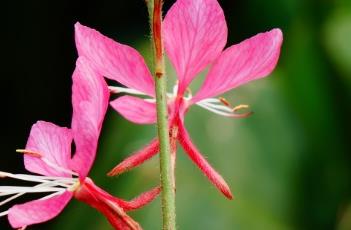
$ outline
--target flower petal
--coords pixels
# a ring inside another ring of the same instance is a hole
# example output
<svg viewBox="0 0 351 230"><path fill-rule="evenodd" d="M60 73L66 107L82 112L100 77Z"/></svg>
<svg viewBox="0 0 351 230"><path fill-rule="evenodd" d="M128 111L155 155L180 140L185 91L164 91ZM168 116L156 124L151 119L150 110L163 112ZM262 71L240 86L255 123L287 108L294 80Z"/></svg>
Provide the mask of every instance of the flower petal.
<svg viewBox="0 0 351 230"><path fill-rule="evenodd" d="M31 201L20 205L16 205L9 209L8 218L10 223L13 228L19 228L34 224L41 223L52 219L58 215L64 208L68 203L72 197L72 192L67 191L62 194L47 199L37 200Z"/></svg>
<svg viewBox="0 0 351 230"><path fill-rule="evenodd" d="M179 80L179 92L183 93L194 77L208 65L218 57L222 51L226 43L227 35L227 28L224 14L217 0L178 0L171 8L168 12L164 20L164 26L163 31L165 47L168 55L176 70Z"/></svg>
<svg viewBox="0 0 351 230"><path fill-rule="evenodd" d="M154 102L150 102L146 101L143 99L131 96L122 96L111 102L110 101L111 106L125 118L130 121L139 124L152 124L156 122L156 105Z"/></svg>
<svg viewBox="0 0 351 230"><path fill-rule="evenodd" d="M190 137L183 124L179 123L179 141L185 151L191 159L201 170L208 178L217 188L219 190L229 199L232 199L233 197L229 187L225 181L222 177L208 162L202 155L193 143Z"/></svg>
<svg viewBox="0 0 351 230"><path fill-rule="evenodd" d="M268 32L261 33L244 41L237 45L234 45L225 50L213 65L208 74L203 85L197 94L193 99L193 103L206 98L212 97L225 92L240 85L244 84L250 81L264 77L271 73L275 67L277 63L283 38L282 33L280 29L274 29Z"/></svg>
<svg viewBox="0 0 351 230"><path fill-rule="evenodd" d="M49 165L43 161L44 159L48 161L53 164L62 168L68 169L70 157L71 157L71 149L72 135L71 130L55 125L55 124L43 121L39 121L32 126L26 147L26 150L37 152L42 156L40 158L27 155L24 156L24 161L25 167L28 171L39 174L49 176L63 176L65 177L70 175L62 171L56 169Z"/></svg>
<svg viewBox="0 0 351 230"><path fill-rule="evenodd" d="M77 61L75 70L73 74L72 99L73 108L72 131L76 147L76 152L71 162L71 167L80 174L81 177L85 177L90 169L95 158L98 140L106 111L108 106L109 94L108 88L103 78L92 69L88 62L84 57L80 57Z"/></svg>
<svg viewBox="0 0 351 230"><path fill-rule="evenodd" d="M100 74L106 77L117 81L130 88L138 90L152 96L154 95L154 82L151 74L146 65L142 56L134 49L126 45L121 44L103 35L97 31L88 27L84 26L79 23L75 23L75 36L77 49L80 56L85 56L90 61L91 61Z"/></svg>

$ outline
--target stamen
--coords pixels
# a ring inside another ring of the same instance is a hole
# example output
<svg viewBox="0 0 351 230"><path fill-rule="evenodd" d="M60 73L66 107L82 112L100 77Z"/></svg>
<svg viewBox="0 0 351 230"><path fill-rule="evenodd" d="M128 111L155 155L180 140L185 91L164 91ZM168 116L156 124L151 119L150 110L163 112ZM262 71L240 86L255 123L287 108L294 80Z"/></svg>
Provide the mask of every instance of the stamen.
<svg viewBox="0 0 351 230"><path fill-rule="evenodd" d="M16 186L0 186L0 196L4 196L13 194L22 193L37 193L48 192L52 192L65 191L66 189L54 187L34 187Z"/></svg>
<svg viewBox="0 0 351 230"><path fill-rule="evenodd" d="M63 178L55 181L46 181L33 187L34 188L57 188L57 187L54 186L60 186L64 188L59 188L61 190L52 194L40 199L47 199L54 196L61 194L65 191L68 190L73 192L75 187L76 189L76 184L80 184L78 179L68 178ZM1 202L0 201L0 206L1 206L23 195L27 193L28 192L21 192L6 199ZM7 196L13 194L13 192L10 192L6 193L0 193L0 196ZM29 175L21 175L22 176L21 180L22 179L26 180L23 176L32 177ZM18 176L19 174L13 176L16 176L14 177L10 177L13 178L20 179ZM35 177L39 177L44 178L41 176L32 176ZM35 181L33 180L28 180L29 181ZM0 189L1 191L1 187L0 185ZM9 174L12 175L14 174Z"/></svg>
<svg viewBox="0 0 351 230"><path fill-rule="evenodd" d="M146 94L137 90L123 87L109 86L108 88L110 92L110 93L114 93L116 94L121 93L125 93L135 95L141 95L146 96Z"/></svg>
<svg viewBox="0 0 351 230"><path fill-rule="evenodd" d="M225 106L221 104L217 104L211 103L213 104L205 102L201 102L204 106L209 107L213 109L218 110L229 113L232 113L232 111L231 107Z"/></svg>
<svg viewBox="0 0 351 230"><path fill-rule="evenodd" d="M156 99L152 98L146 98L148 99L144 99L144 101L152 103L155 103L156 101ZM167 94L167 96L168 96L168 95Z"/></svg>
<svg viewBox="0 0 351 230"><path fill-rule="evenodd" d="M242 109L247 109L250 107L248 105L242 104L237 106L236 106L232 109L234 113L235 112L236 112Z"/></svg>
<svg viewBox="0 0 351 230"><path fill-rule="evenodd" d="M5 211L0 213L0 217L8 215L9 211Z"/></svg>
<svg viewBox="0 0 351 230"><path fill-rule="evenodd" d="M215 98L208 98L196 103L198 105L210 111L223 116L239 118L244 118L249 116L254 113L252 112L241 113L236 113L240 110L249 108L249 106L247 105L240 105L233 107L231 105L225 98L221 97L217 99Z"/></svg>
<svg viewBox="0 0 351 230"><path fill-rule="evenodd" d="M42 156L43 155L38 152L30 150L24 149L16 149L16 152L26 154L33 157L41 158Z"/></svg>
<svg viewBox="0 0 351 230"><path fill-rule="evenodd" d="M56 186L68 187L72 185L69 185L76 182L71 178L59 178L40 176L33 175L19 174L14 174L0 171L0 176L3 175L4 177L8 177L20 180L35 182L39 182L44 183L53 184Z"/></svg>
<svg viewBox="0 0 351 230"><path fill-rule="evenodd" d="M223 97L219 97L219 101L223 104L228 107L232 107L228 101Z"/></svg>
<svg viewBox="0 0 351 230"><path fill-rule="evenodd" d="M27 193L19 193L17 194L12 196L6 199L1 202L0 201L0 206L1 206L21 196ZM45 184L40 184L33 187L45 187L43 186L47 184ZM7 196L11 194L7 193L6 195L6 193L2 196Z"/></svg>
<svg viewBox="0 0 351 230"><path fill-rule="evenodd" d="M210 111L219 115L230 117L231 115L231 114L226 112L222 112L219 110L214 109L206 105L201 103L197 103L199 106L204 108Z"/></svg>
<svg viewBox="0 0 351 230"><path fill-rule="evenodd" d="M19 197L25 194L26 193L21 193L14 195L8 198L1 202L0 201L0 206L1 206Z"/></svg>

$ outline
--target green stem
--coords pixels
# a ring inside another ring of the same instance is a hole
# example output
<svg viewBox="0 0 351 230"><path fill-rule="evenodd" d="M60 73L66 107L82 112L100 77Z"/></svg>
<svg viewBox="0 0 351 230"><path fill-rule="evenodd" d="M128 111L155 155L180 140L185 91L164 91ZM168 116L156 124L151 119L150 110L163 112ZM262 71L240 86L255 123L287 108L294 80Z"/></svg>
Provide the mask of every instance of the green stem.
<svg viewBox="0 0 351 230"><path fill-rule="evenodd" d="M152 39L154 55L155 86L156 92L157 125L159 142L160 142L160 169L162 193L161 195L162 199L162 205L163 227L164 230L176 230L175 211L175 191L173 185L173 176L171 158L168 121L166 86L165 66L164 59L164 51L162 39L162 0L146 0L148 7L149 14L152 33Z"/></svg>

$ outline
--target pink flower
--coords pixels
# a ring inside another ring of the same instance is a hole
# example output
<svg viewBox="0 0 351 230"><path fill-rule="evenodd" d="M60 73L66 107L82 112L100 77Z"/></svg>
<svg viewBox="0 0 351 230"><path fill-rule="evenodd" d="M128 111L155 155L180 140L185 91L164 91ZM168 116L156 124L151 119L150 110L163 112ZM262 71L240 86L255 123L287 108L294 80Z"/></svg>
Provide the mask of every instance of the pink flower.
<svg viewBox="0 0 351 230"><path fill-rule="evenodd" d="M73 115L71 129L60 127L49 122L39 121L32 127L25 150L18 150L24 153L24 165L27 170L38 175L15 174L0 172L0 177L8 177L16 179L39 183L38 185L31 187L9 186L0 186L0 196L11 196L0 203L0 206L26 193L35 193L42 192L50 194L40 199L14 206L7 211L0 213L0 217L7 215L12 228L25 228L26 226L50 220L59 214L73 197L88 204L103 213L115 229L141 229L139 225L124 212L141 207L155 198L159 192L159 188L154 189L129 202L113 197L95 185L87 175L93 163L97 148L99 135L108 104L109 92L106 84L102 77L91 68L84 57L80 57L77 61L77 65L73 75L73 87L72 91ZM71 146L73 140L76 150L72 158L71 154Z"/></svg>
<svg viewBox="0 0 351 230"><path fill-rule="evenodd" d="M216 187L228 198L233 198L229 187L222 177L211 166L192 142L184 125L184 117L191 105L197 105L217 114L229 117L246 117L251 113L237 113L248 106L242 105L233 108L225 99L216 97L221 94L248 82L269 75L277 64L282 42L282 32L278 29L258 34L236 45L224 49L227 37L227 28L225 19L222 9L216 0L178 0L167 13L163 23L163 37L167 54L175 69L178 79L172 93L168 94L169 119L170 135L171 141L178 140L190 158L203 172ZM132 48L114 41L94 30L76 23L76 41L79 55L87 58L92 64L99 74L123 84L126 87L110 87L111 93L125 93L133 95L122 96L111 102L112 107L128 120L140 124L151 124L156 122L156 114L154 94L154 84L152 76L140 54ZM154 139L151 143L122 162L111 171L110 175L119 174L138 165L155 155L159 149L158 139ZM197 93L193 97L188 87L193 79L208 66L209 68L205 81ZM176 145L172 144L172 152L175 152ZM152 98L144 98L148 95ZM175 160L175 154L171 159ZM142 98L134 96L144 96Z"/></svg>

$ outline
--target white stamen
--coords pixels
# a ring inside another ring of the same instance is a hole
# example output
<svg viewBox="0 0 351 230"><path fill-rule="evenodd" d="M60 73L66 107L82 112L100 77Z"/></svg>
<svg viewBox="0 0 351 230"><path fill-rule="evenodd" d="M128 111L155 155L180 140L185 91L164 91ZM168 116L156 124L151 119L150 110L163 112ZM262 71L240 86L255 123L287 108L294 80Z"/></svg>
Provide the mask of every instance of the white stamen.
<svg viewBox="0 0 351 230"><path fill-rule="evenodd" d="M8 198L1 202L0 201L0 206L1 206L21 196L27 193L19 193L17 194L12 196ZM41 187L47 184L42 183L44 184L40 184L33 187Z"/></svg>
<svg viewBox="0 0 351 230"><path fill-rule="evenodd" d="M213 98L209 98L200 101L195 104L199 105L199 106L219 115L225 116L228 117L234 117L241 118L246 117L253 113L249 112L245 113L237 113L235 112L241 109L248 108L248 106L246 105L242 105L232 108L231 108L229 104L224 104L224 103L221 99Z"/></svg>
<svg viewBox="0 0 351 230"><path fill-rule="evenodd" d="M216 98L207 98L200 101L201 102L205 102L216 103L220 103L220 100Z"/></svg>
<svg viewBox="0 0 351 230"><path fill-rule="evenodd" d="M233 113L224 112L213 108L207 105L208 104L200 103L195 103L201 107L206 109L210 111L219 115L226 116L228 117L233 116Z"/></svg>
<svg viewBox="0 0 351 230"><path fill-rule="evenodd" d="M0 207L7 203L27 193L51 193L40 199L43 200L48 199L61 194L67 191L74 191L79 185L79 179L71 176L79 177L79 174L70 170L60 166L43 157L38 158L43 161L48 167L50 167L56 171L64 173L69 175L59 176L44 176L38 175L18 174L14 174L0 171L0 178L6 178L6 177L25 181L32 182L41 183L34 186L0 186L0 197L11 196L0 202ZM8 210L0 213L0 217L8 214Z"/></svg>
<svg viewBox="0 0 351 230"><path fill-rule="evenodd" d="M47 180L52 180L64 182L65 181L72 181L73 178L69 177L65 177L53 176L46 176L36 175L32 175L24 174L24 175L33 177L40 178Z"/></svg>
<svg viewBox="0 0 351 230"><path fill-rule="evenodd" d="M137 90L129 88L121 87L110 86L108 87L111 93L125 93L135 95L139 95L146 96L146 94Z"/></svg>
<svg viewBox="0 0 351 230"><path fill-rule="evenodd" d="M21 190L21 192L13 196L12 196L5 200L0 203L0 207L1 206L25 194L29 192L31 193L42 192L55 192L42 198L40 198L40 200L44 200L52 198L52 197L60 195L64 193L67 189L51 187L44 187L47 186L52 183L43 183L32 187L25 187L5 186L0 186L0 193L1 195L1 190L4 190L9 189L14 192ZM5 211L0 213L0 217L8 215L9 211ZM79 183L77 179L73 179L77 181L70 187L76 186L77 183ZM7 193L7 195L11 194L12 193ZM40 188L37 191L36 188Z"/></svg>
<svg viewBox="0 0 351 230"><path fill-rule="evenodd" d="M144 99L144 101L152 103L155 103L156 101L156 99L150 98L146 99Z"/></svg>
<svg viewBox="0 0 351 230"><path fill-rule="evenodd" d="M65 178L62 180L63 178L57 178L56 181L51 181L50 177L32 175L22 174L15 174L4 172L0 172L0 175L12 178L26 181L37 182L47 183L56 184L56 185L65 187L68 185L65 183L72 183L72 178ZM60 180L62 181L59 181Z"/></svg>
<svg viewBox="0 0 351 230"><path fill-rule="evenodd" d="M0 206L1 206L19 197L25 194L26 193L19 193L17 194L12 196L8 198L1 202L0 201Z"/></svg>
<svg viewBox="0 0 351 230"><path fill-rule="evenodd" d="M0 197L7 196L11 196L6 199L0 202L0 207L7 203L27 193L52 193L40 199L47 199L61 194L68 190L73 192L79 182L78 178L67 177L45 176L36 175L18 174L14 174L0 171L0 177L7 177L20 180L41 183L31 187L27 186L0 186ZM67 173L71 175L78 175L78 174L62 167L56 165L44 158L41 158L47 165L58 171ZM8 215L8 211L4 211L6 212L2 212L0 216Z"/></svg>
<svg viewBox="0 0 351 230"><path fill-rule="evenodd" d="M67 188L68 191L71 187L75 186L76 182L77 184L77 179L72 179L71 177L69 182L65 178L65 183L69 183L67 184L63 184L59 181L61 180L53 181L51 181L39 184L33 187L37 188L40 187L52 188L51 184L52 185L58 185ZM27 193L25 192L21 192L23 193L19 193L8 198L1 202L0 201L0 206L1 206L23 195ZM64 190L56 192L55 193L43 198L49 199L51 195L54 196L64 192L66 189L62 189ZM1 196L6 196L14 193L4 193L0 195ZM1 190L1 185L0 188Z"/></svg>
<svg viewBox="0 0 351 230"><path fill-rule="evenodd" d="M11 195L9 194L26 193L35 193L52 192L56 192L61 191L66 189L61 188L51 187L42 187L44 188L38 187L34 187L16 186L0 186L0 196Z"/></svg>
<svg viewBox="0 0 351 230"><path fill-rule="evenodd" d="M208 110L216 114L228 117L244 117L248 115L249 115L249 113L241 114L237 113L228 105L222 103L224 102L217 98L207 98L205 99L200 101L196 103L198 105L203 108ZM109 86L109 89L111 93L125 93L135 95L147 96L146 94L139 91L135 89L120 87ZM176 83L173 88L171 93L167 93L167 97L170 99L175 98L178 92L178 83ZM190 89L189 92L187 96L184 96L184 99L188 101L191 100L192 96ZM144 101L152 103L156 102L155 98L145 98ZM48 165L49 164L51 166L49 161Z"/></svg>
<svg viewBox="0 0 351 230"><path fill-rule="evenodd" d="M201 102L201 104L214 109L219 110L230 113L234 112L233 111L233 110L227 106L221 104L217 104L206 102Z"/></svg>
<svg viewBox="0 0 351 230"><path fill-rule="evenodd" d="M5 211L0 213L0 217L8 215L9 211Z"/></svg>

